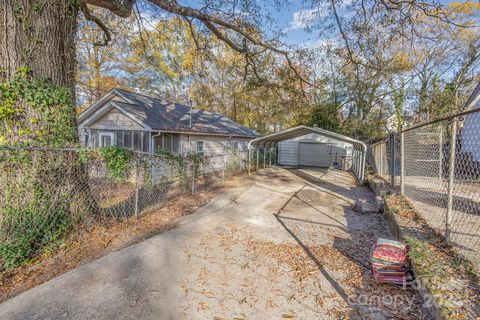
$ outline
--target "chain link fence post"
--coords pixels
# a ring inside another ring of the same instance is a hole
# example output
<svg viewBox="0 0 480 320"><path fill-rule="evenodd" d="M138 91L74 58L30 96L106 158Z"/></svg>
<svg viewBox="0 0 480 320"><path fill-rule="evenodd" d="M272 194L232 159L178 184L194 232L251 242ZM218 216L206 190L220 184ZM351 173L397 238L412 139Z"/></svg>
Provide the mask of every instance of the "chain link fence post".
<svg viewBox="0 0 480 320"><path fill-rule="evenodd" d="M383 143L380 143L380 176L383 176L384 174L384 158Z"/></svg>
<svg viewBox="0 0 480 320"><path fill-rule="evenodd" d="M455 159L457 134L458 118L454 118L451 127L450 153L449 158L449 172L448 180L447 211L446 216L445 235L445 239L446 243L450 243L450 235L452 219L453 199L453 190L455 171Z"/></svg>
<svg viewBox="0 0 480 320"><path fill-rule="evenodd" d="M192 191L191 191L193 195L195 192L195 181L196 177L195 173L196 169L195 163L192 163Z"/></svg>
<svg viewBox="0 0 480 320"><path fill-rule="evenodd" d="M395 155L396 142L395 137L395 132L392 132L390 135L390 140L391 158L390 179L390 183L392 187L395 187L395 175L396 171Z"/></svg>
<svg viewBox="0 0 480 320"><path fill-rule="evenodd" d="M405 158L404 139L404 132L401 132L400 135L400 192L403 197L405 194Z"/></svg>
<svg viewBox="0 0 480 320"><path fill-rule="evenodd" d="M440 129L439 138L439 182L441 185L443 178L443 129Z"/></svg>
<svg viewBox="0 0 480 320"><path fill-rule="evenodd" d="M134 211L135 217L139 218L139 164L138 155L135 155L135 206Z"/></svg>

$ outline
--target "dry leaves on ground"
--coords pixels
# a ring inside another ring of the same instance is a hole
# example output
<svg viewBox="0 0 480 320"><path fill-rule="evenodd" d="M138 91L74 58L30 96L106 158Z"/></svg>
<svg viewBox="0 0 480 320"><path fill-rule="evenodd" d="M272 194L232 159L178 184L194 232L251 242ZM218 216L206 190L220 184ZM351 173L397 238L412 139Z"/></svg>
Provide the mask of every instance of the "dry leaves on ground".
<svg viewBox="0 0 480 320"><path fill-rule="evenodd" d="M181 195L163 204L146 209L140 217L121 220L109 219L101 219L89 224L85 223L77 226L64 241L61 245L51 252L43 254L29 263L12 270L7 270L0 273L0 303L27 290L88 262L92 261L112 252L136 243L161 232L175 227L177 218L190 214L207 203L214 196L241 183L241 176L231 177L222 187L212 187L200 190L193 195Z"/></svg>

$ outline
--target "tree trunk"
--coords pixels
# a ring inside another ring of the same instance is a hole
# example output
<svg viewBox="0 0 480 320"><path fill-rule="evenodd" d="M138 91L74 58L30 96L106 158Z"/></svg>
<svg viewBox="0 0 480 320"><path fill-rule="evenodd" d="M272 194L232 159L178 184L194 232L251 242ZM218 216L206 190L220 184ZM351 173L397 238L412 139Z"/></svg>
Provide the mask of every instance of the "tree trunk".
<svg viewBox="0 0 480 320"><path fill-rule="evenodd" d="M75 55L75 36L77 21L77 9L72 5L73 1L63 0L46 0L42 1L20 0L0 0L0 68L7 80L11 78L15 71L21 67L29 67L32 71L32 76L36 78L48 78L56 85L71 88L73 98L74 89Z"/></svg>
<svg viewBox="0 0 480 320"><path fill-rule="evenodd" d="M75 35L77 24L77 15L78 9L73 0L45 0L41 1L23 0L0 0L0 80L10 81L19 68L29 67L31 79L49 79L54 86L70 89L71 95L71 102L67 107L75 109ZM88 189L87 176L82 165L73 167L65 167L64 178L65 185L70 183L75 185L79 191L77 196L93 211L97 211L97 206L91 199L91 194ZM48 126L50 119L40 111L32 110L26 102L18 101L19 106L25 110L23 123L28 124L34 117ZM73 115L75 110L71 110L72 119L61 117L58 121L76 132L67 138L66 143L74 143L78 140ZM20 130L16 130L7 138L11 144L28 142L31 137L21 137ZM39 171L44 171L55 168L56 163L52 160L52 163L46 162L39 166ZM63 153L58 153L57 162L65 157ZM47 141L40 145L50 145ZM43 155L39 151L36 155ZM52 105L53 109L58 105Z"/></svg>

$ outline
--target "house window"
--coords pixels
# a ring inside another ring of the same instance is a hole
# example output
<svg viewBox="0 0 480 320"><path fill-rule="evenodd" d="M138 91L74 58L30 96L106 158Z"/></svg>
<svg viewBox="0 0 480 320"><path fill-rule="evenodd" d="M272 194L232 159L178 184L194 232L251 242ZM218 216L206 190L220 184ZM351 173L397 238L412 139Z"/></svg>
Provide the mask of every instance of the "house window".
<svg viewBox="0 0 480 320"><path fill-rule="evenodd" d="M204 141L196 141L196 152L197 154L204 155Z"/></svg>
<svg viewBox="0 0 480 320"><path fill-rule="evenodd" d="M113 132L101 132L100 135L100 143L101 143L100 147L109 147L113 145L114 136Z"/></svg>

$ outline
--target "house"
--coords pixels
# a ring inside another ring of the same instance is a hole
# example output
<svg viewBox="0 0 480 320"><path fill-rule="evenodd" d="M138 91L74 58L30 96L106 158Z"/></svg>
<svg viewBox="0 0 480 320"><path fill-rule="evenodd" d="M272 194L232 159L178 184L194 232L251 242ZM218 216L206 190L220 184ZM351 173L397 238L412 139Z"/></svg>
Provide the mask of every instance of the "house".
<svg viewBox="0 0 480 320"><path fill-rule="evenodd" d="M480 162L480 147L479 142L480 130L480 84L479 82L462 110L466 112L472 111L473 113L468 114L463 117L463 121L460 124L460 133L459 144L462 152L467 153L472 160L476 162ZM473 110L479 110L478 112Z"/></svg>
<svg viewBox="0 0 480 320"><path fill-rule="evenodd" d="M257 132L239 124L218 113L192 108L188 106L166 102L158 98L148 96L119 89L113 89L78 116L78 126L81 143L90 148L114 146L129 148L139 152L153 153L163 150L176 154L200 153L206 155L217 155L225 153L226 148L240 151L247 150L248 141L258 136Z"/></svg>

